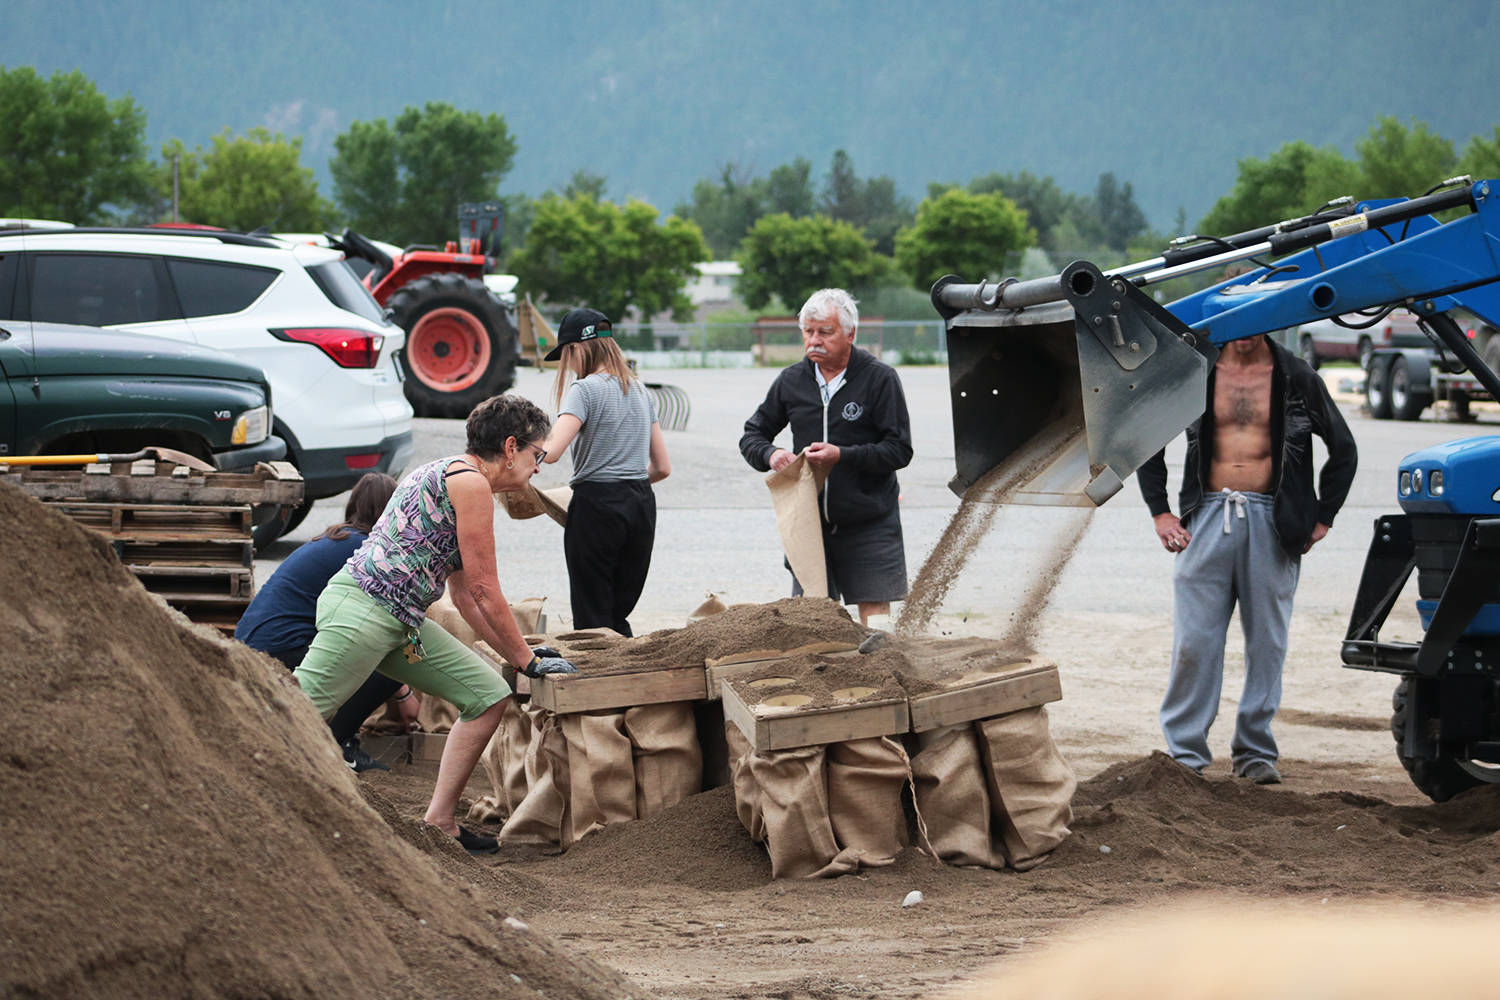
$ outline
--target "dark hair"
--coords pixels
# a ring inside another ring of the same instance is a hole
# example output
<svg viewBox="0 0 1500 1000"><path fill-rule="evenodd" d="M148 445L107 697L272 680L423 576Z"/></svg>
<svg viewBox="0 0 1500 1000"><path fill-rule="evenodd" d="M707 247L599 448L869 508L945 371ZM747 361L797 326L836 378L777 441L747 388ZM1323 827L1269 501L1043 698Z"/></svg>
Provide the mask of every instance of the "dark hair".
<svg viewBox="0 0 1500 1000"><path fill-rule="evenodd" d="M466 420L466 451L487 460L502 454L507 440L514 436L519 443L533 443L545 438L550 427L550 421L544 412L529 400L517 395L507 393L491 397L475 406Z"/></svg>
<svg viewBox="0 0 1500 1000"><path fill-rule="evenodd" d="M367 473L360 478L352 489L345 508L343 521L328 528L317 537L343 541L353 530L367 535L384 510L397 486L396 479L384 473Z"/></svg>

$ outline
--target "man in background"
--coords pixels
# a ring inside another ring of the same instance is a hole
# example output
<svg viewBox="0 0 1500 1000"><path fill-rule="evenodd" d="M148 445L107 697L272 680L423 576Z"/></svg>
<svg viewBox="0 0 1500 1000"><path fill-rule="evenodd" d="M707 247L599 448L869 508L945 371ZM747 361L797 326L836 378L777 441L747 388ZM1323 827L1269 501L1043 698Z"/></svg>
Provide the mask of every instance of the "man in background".
<svg viewBox="0 0 1500 1000"><path fill-rule="evenodd" d="M798 314L806 357L780 372L762 404L746 422L739 448L747 462L758 471L781 471L800 454L815 468L828 474L819 501L830 598L857 605L862 624L872 615L889 615L891 601L905 599L907 582L896 473L912 460L910 422L903 390L896 371L856 345L858 314L856 301L843 289L821 289L810 296ZM793 449L776 447L774 437L790 425ZM793 596L802 595L802 585L793 576Z"/></svg>

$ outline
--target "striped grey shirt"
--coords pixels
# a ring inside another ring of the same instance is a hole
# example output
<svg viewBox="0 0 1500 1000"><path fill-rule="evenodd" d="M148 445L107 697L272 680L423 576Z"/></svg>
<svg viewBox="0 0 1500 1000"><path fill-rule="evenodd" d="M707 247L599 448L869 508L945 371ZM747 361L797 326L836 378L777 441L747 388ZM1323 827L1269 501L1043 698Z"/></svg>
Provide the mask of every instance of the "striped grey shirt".
<svg viewBox="0 0 1500 1000"><path fill-rule="evenodd" d="M566 391L559 415L572 414L583 423L570 448L574 471L570 482L648 479L650 428L658 420L653 400L638 381L626 393L622 393L618 379L612 374L594 373L572 383Z"/></svg>

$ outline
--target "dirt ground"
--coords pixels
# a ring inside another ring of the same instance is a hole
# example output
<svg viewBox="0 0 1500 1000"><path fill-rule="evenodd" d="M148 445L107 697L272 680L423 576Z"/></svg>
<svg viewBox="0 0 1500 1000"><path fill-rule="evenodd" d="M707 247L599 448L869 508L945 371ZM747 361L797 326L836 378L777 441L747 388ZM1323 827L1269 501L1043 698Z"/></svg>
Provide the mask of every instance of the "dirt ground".
<svg viewBox="0 0 1500 1000"><path fill-rule="evenodd" d="M1083 781L1074 802L1073 836L1045 865L1025 874L947 867L910 848L891 867L823 881L770 881L769 861L738 824L729 788L707 791L654 818L602 831L559 856L508 849L483 863L525 876L539 888L519 909L533 929L625 974L645 991L660 997L819 1000L853 996L922 997L934 995L987 967L1079 930L1090 918L1210 894L1233 907L1235 900L1288 900L1338 909L1399 900L1470 904L1494 901L1500 881L1500 798L1483 788L1442 805L1396 805L1381 796L1412 800L1393 780L1352 781L1343 764L1287 760L1288 782L1280 787L1255 786L1221 773L1198 779L1159 753L1124 760ZM361 780L410 814L421 810L435 774L430 765L398 765L391 773L367 772ZM926 898L905 910L901 901L915 888Z"/></svg>

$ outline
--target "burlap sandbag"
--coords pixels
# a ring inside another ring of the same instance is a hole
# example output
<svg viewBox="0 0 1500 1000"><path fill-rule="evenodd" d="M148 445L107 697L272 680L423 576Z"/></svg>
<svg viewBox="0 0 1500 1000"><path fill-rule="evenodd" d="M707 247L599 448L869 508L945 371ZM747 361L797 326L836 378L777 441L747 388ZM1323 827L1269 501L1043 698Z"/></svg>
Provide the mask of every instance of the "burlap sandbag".
<svg viewBox="0 0 1500 1000"><path fill-rule="evenodd" d="M553 844L567 846L571 838L568 789L570 785L568 744L558 715L539 710L532 718L533 734L525 758L526 793L499 834L502 843Z"/></svg>
<svg viewBox="0 0 1500 1000"><path fill-rule="evenodd" d="M570 713L560 717L568 754L570 827L569 843L574 843L591 833L613 823L627 822L636 818L636 782L631 742L625 731L625 711Z"/></svg>
<svg viewBox="0 0 1500 1000"><path fill-rule="evenodd" d="M799 455L780 471L768 474L765 480L771 494L779 531L788 562L806 597L828 597L827 574L818 499L827 472L816 469L807 462L805 455Z"/></svg>
<svg viewBox="0 0 1500 1000"><path fill-rule="evenodd" d="M860 866L877 867L891 864L908 841L902 793L911 775L910 763L903 747L892 738L878 737L827 745L827 779L829 814L835 839L845 853L852 855Z"/></svg>
<svg viewBox="0 0 1500 1000"><path fill-rule="evenodd" d="M623 724L633 751L637 818L644 819L674 805L701 789L703 765L701 749L698 738L693 702L674 702L627 708Z"/></svg>
<svg viewBox="0 0 1500 1000"><path fill-rule="evenodd" d="M951 864L1003 868L1007 859L991 836L991 807L975 725L965 723L916 734L919 750L911 759L916 808L927 835L928 845L937 858Z"/></svg>
<svg viewBox="0 0 1500 1000"><path fill-rule="evenodd" d="M512 697L506 701L498 728L487 746L481 760L493 790L491 794L483 796L470 807L468 819L478 822L500 822L512 814L526 795L525 761L533 730L532 715Z"/></svg>
<svg viewBox="0 0 1500 1000"><path fill-rule="evenodd" d="M766 839L764 815L761 809L760 793L750 766L749 757L751 750L749 743L736 725L726 721L724 728L731 781L734 791L737 816L755 843L763 843Z"/></svg>
<svg viewBox="0 0 1500 1000"><path fill-rule="evenodd" d="M1071 800L1076 788L1076 776L1051 739L1046 707L1034 707L974 723L980 740L996 830L1002 837L1010 866L1025 871L1038 865L1070 834Z"/></svg>

